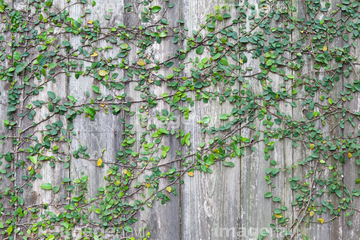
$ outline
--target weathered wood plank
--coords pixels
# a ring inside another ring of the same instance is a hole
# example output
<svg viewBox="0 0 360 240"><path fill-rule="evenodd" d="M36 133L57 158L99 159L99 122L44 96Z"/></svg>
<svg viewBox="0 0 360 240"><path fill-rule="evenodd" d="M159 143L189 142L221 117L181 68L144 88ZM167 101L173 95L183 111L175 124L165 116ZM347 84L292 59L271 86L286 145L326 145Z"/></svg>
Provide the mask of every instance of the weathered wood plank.
<svg viewBox="0 0 360 240"><path fill-rule="evenodd" d="M121 150L124 127L121 122L122 114L112 115L110 105L100 106L100 110L96 114L95 120L93 121L83 115L74 119L74 128L76 135L72 137L70 153L78 149L80 145L88 147L86 151L90 154L90 159L81 156L77 159L72 156L71 163L71 172L70 174L72 181L86 175L88 175L86 199L94 198L98 200L98 188L106 188L107 182L104 177L111 166L115 166L117 151ZM90 76L81 76L77 80L72 73L72 77L68 77L67 94L73 96L77 99L79 104L85 103L89 104L92 99L96 99L99 95L103 96L102 102L106 102L105 97L109 95L116 99L116 95L122 95L123 90L108 90L101 82ZM108 0L97 3L91 10L93 12L80 19L91 28L92 26L86 22L98 20L101 27L108 27L110 24L114 26L124 21L124 1L113 1ZM84 49L90 52L94 49L99 54L84 62L84 66L90 66L94 62L107 59L110 57L114 58L116 54L112 51L105 51L106 47L113 45L103 40L99 40ZM87 5L79 4L69 7L69 14L72 18L77 19L90 7ZM80 41L80 36L73 36L69 41L75 50L83 45ZM90 214L90 221L94 221L95 225L101 225L101 221L99 221L99 215L92 211ZM92 86L98 86L101 94L97 94L92 90ZM104 167L97 166L99 158L103 162ZM101 227L92 230L104 232L103 231ZM75 191L70 197L74 197L79 193ZM100 202L96 201L93 205L100 206ZM105 237L112 238L116 236L110 234ZM110 15L110 20L105 19L105 15ZM122 76L120 72L119 76Z"/></svg>
<svg viewBox="0 0 360 240"><path fill-rule="evenodd" d="M11 140L5 138L0 140L1 161L0 170L6 169L6 175L1 174L1 181L0 188L1 194L8 188L13 187L14 185L10 178L5 176L13 171L13 167L5 160L3 155L12 150ZM6 81L0 81L0 136L11 135L13 131L6 129L3 123L5 119L8 119L7 113L8 105L8 91L11 90L11 83ZM5 41L1 43L1 47L5 48L4 54L1 59L3 67L5 68L12 64L5 56L5 54L11 54L11 48L7 45ZM10 211L11 209L10 203L8 199L2 198L1 204L3 205L5 211ZM12 38L8 34L1 33L5 40L9 41ZM2 223L6 221L10 217L2 215L1 218ZM0 24L0 29L4 29L6 24L2 22ZM0 14L1 19L6 14ZM12 4L12 1L9 1L9 4Z"/></svg>
<svg viewBox="0 0 360 240"><path fill-rule="evenodd" d="M181 191L182 223L182 232L181 239L221 239L236 238L239 225L240 207L240 194L242 194L240 184L240 162L239 158L229 159L236 166L233 168L224 167L219 161L211 166L213 174L196 171L194 177L184 177L184 185ZM196 152L201 141L205 143L208 148L208 141L216 136L220 137L224 136L221 131L211 135L201 132L202 126L196 123L206 117L212 117L208 126L218 128L225 125L228 121L220 121L218 117L222 114L230 114L233 106L227 101L220 105L218 100L209 99L207 105L201 101L195 101L195 105L191 109L190 115L188 120L183 120L181 129L185 130L185 134L190 133L193 140L191 144L191 149L190 154ZM181 18L185 20L185 26L189 29L188 33L191 37L193 31L198 31L208 15L215 12L215 6L222 6L228 3L232 8L230 13L233 17L237 15L237 11L233 5L239 1L230 1L226 3L219 1L212 1L210 2L201 0L193 1L186 1L181 1L182 10L181 13ZM207 91L214 93L217 91L222 92L226 91L227 86L221 82L208 88ZM200 60L205 57L209 57L207 48L202 55L198 55L194 52L188 56L194 60L198 56ZM231 21L225 21L214 28L216 32L220 28L231 24ZM202 37L206 37L207 31L201 31ZM229 64L233 64L233 61L228 57ZM238 89L238 83L231 88ZM233 31L238 32L238 30L235 26ZM195 157L191 159L192 162L196 161ZM185 73L190 76L190 71ZM194 94L188 94L193 98ZM186 152L186 148L182 150Z"/></svg>
<svg viewBox="0 0 360 240"><path fill-rule="evenodd" d="M141 211L138 215L140 222L134 226L135 231L146 225L146 231L151 232L151 238L155 238L161 240L174 239L180 239L181 233L180 224L181 211L180 198L166 191L171 200L163 205L158 201L155 200L151 208L146 207L145 211ZM159 128L163 128L169 131L173 130L177 131L182 118L178 115L175 121L169 121L165 124L156 117L157 113L162 114L163 110L168 111L169 115L173 110L177 116L178 112L168 105L170 104L160 100L155 108L147 109L142 115L148 119L147 125L144 129L139 122L133 125L138 139L140 139L142 133L146 131L150 131L150 124L154 124ZM155 61L162 63L171 58L179 47L179 43L174 44L171 37L161 39L161 44L154 41L151 47L145 53L151 63L146 65L146 67L154 66ZM173 34L172 28L176 28L178 25L179 13L182 6L178 1L172 8L168 8L168 3L161 0L151 2L151 6L161 6L162 10L155 15L148 23L143 23L140 25L150 26L164 18L166 18L171 28L168 28L168 36ZM167 154L166 158L160 160L159 165L164 165L160 170L165 173L172 168L181 169L181 165L176 162L166 165L165 164L178 158L176 151L180 149L179 139L175 139L175 135L168 136L164 136L158 146L160 150L163 147L170 147L170 151ZM145 84L150 86L154 89L152 93L160 97L164 92L172 93L170 88L166 86L166 81L160 86L156 86L153 82L156 76L160 74L165 77L169 74L173 67L179 68L179 62L173 59L174 65L170 68L165 68L158 71L152 71ZM140 99L141 92L133 89L136 84L129 84L129 96L133 99ZM177 191L179 195L181 192L179 181L170 187L172 192ZM160 180L159 189L166 187L169 182ZM134 106L137 112L141 106L145 106L145 103L139 103ZM137 62L142 58L133 54L131 58ZM126 24L130 26L134 25L135 21L129 19ZM161 150L157 153L155 153L151 156L157 156L161 158ZM133 123L134 117L128 118L128 122ZM149 142L153 142L154 138L148 137ZM149 170L147 174L153 174Z"/></svg>

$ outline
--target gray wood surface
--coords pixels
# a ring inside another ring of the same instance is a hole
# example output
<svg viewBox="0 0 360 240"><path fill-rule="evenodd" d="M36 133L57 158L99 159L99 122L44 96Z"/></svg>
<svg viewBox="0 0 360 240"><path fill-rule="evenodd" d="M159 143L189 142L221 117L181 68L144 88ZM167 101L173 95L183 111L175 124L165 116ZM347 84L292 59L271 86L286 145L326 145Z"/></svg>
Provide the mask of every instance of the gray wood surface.
<svg viewBox="0 0 360 240"><path fill-rule="evenodd" d="M234 168L223 167L219 162L212 167L213 174L206 174L196 171L193 177L184 177L184 185L177 184L172 187L177 189L179 196L172 196L171 201L163 205L156 201L151 208L147 208L138 215L139 221L134 228L139 228L145 225L151 233L150 239L168 240L189 239L203 240L232 239L256 239L262 230L270 231L270 225L274 209L286 205L289 209L286 214L294 221L299 210L292 206L295 196L288 183L289 178L303 171L299 166L289 174L281 173L269 186L264 178L266 168L270 167L270 160L275 159L278 167L285 171L310 154L309 148L304 144L299 142L297 148L292 148L292 141L288 139L278 140L269 161L264 161L264 142L254 144L255 151L247 148L243 156L229 160L235 164ZM69 177L73 180L84 175L90 176L88 182L88 197L95 197L98 187L104 187L106 183L104 178L110 165L105 163L103 168L97 167L96 160L101 157L104 162L114 162L117 151L122 149L121 145L123 137L124 126L121 122L122 115L105 114L105 109L101 109L94 122L82 117L75 119L74 126L77 135L71 137L70 151L74 151L81 144L87 145L91 156L90 160L82 158L72 160L69 170L57 165L53 169L45 162L40 172L43 178L36 181L31 191L23 192L23 197L34 203L56 202L65 203L65 199L53 199L54 195L51 191L45 191L40 188L41 184L47 182L62 186L62 178ZM209 115L212 123L217 128L225 124L219 120L220 114L230 113L233 107L228 101L221 105L196 101L191 110L189 120L177 120L177 124L186 133L190 132L192 137L191 149L170 137L164 137L160 145L171 146L168 158L161 160L165 163L177 158L175 150L195 153L200 142L209 140L209 135L201 133L201 126L196 122ZM92 84L98 86L104 94L120 95L125 92L130 100L140 100L139 92L134 90L136 82L127 84L125 89L115 92L109 91L98 81L90 77L81 77L77 79L63 75L54 83L45 84L46 89L41 94L28 99L24 102L25 106L38 99L47 99L46 91L53 91L62 98L72 94L81 103L97 96L91 89ZM178 18L184 19L189 35L193 30L197 31L207 15L214 10L214 6L224 4L222 0L174 0L175 6L163 16L175 23ZM360 239L360 231L358 227L348 228L347 220L343 218L325 225L314 223L308 227L302 227L301 231L308 233L312 239L345 239ZM85 21L99 19L101 24L108 24L103 16L110 9L114 10L110 19L113 24L123 23L129 26L136 25L139 18L124 13L124 5L134 1L126 0L102 0L93 10L92 15L86 17ZM167 59L169 53L173 53L178 49L186 47L186 43L173 44L170 38L160 45L154 44L154 57L161 62ZM8 83L0 82L0 136L5 131L2 123L6 116ZM353 188L357 177L356 164L353 160L342 172L347 176L344 182ZM297 120L304 118L303 112L293 108L288 104L281 103L280 107L281 111ZM69 8L70 15L76 20L87 9L79 4ZM357 76L354 72L353 76L335 83L334 98L343 88L343 83L352 82ZM257 73L258 59L251 59L251 54L246 54L249 60L242 68L254 67L248 74ZM262 93L262 85L256 77L246 79L255 92ZM359 111L359 93L346 107ZM157 109L150 109L149 116L154 116L155 112L164 109L171 110L167 104L159 102ZM264 198L264 194L270 191L275 196L282 198L280 204ZM143 129L139 122L134 122L133 130L137 132L136 139L140 140ZM269 74L274 89L282 90L275 74ZM252 139L249 129L245 128L235 134ZM298 17L304 14L302 1L297 1ZM139 61L133 44L129 59ZM22 181L21 177L28 169L18 169L16 181ZM355 214L352 220L354 226L360 225L360 216ZM2 178L1 190L12 183L6 178ZM324 133L327 135L336 122L333 118ZM221 84L213 87L212 91L224 91L225 89ZM68 41L76 47L80 40L73 37ZM163 86L156 89L154 93L159 95L167 88ZM331 44L339 47L344 44L340 38ZM136 111L141 107L141 103L132 104L132 111ZM236 3L243 4L243 1L229 0L227 4L232 5ZM335 205L338 198L330 199L324 195L321 200L332 200ZM311 69L313 62L307 62L303 69ZM261 131L265 129L260 121L255 122ZM337 129L338 133L350 133L345 126L345 130ZM270 235L268 239L281 239L281 236ZM258 5L259 0L249 0L250 4ZM181 168L180 163L172 163L171 167ZM100 42L98 47L107 47L107 42ZM15 1L14 7L21 7L21 1ZM106 57L112 56L112 52L100 53ZM10 146L0 145L1 152ZM295 40L300 36L293 34L290 40ZM236 9L231 7L231 14L237 14ZM151 4L162 3L166 1L156 0ZM60 9L65 3L56 2ZM237 82L233 89L242 87ZM140 145L134 145L134 149L141 149ZM205 51L201 58L210 55ZM196 58L196 53L186 58ZM302 101L296 100L297 105L301 106ZM85 96L85 91L89 91L90 97ZM126 122L137 117L129 118L125 117ZM94 213L90 219L97 220ZM358 198L354 203L355 205L360 203ZM360 50L356 49L356 54L360 55ZM35 120L40 121L40 113ZM176 62L174 67L178 67L180 63ZM285 87L293 88L290 83ZM69 194L62 188L63 194ZM280 23L273 21L274 26ZM67 38L63 36L59 42ZM103 155L99 153L105 148ZM294 239L302 239L300 235ZM166 71L160 73L166 76ZM301 93L302 87L297 87ZM319 122L317 127L322 127ZM51 209L56 213L56 208ZM314 98L320 98L317 94Z"/></svg>

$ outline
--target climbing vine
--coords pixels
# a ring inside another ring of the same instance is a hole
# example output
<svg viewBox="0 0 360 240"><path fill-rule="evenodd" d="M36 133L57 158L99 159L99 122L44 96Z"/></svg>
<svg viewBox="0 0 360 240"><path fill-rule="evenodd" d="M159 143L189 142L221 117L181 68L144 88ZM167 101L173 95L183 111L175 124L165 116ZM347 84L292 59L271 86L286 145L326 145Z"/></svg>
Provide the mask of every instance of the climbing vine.
<svg viewBox="0 0 360 240"><path fill-rule="evenodd" d="M0 0L1 25L0 52L1 105L4 129L0 136L1 179L0 206L2 239L56 239L60 237L88 239L105 239L102 232L94 229L111 230L113 234L132 233L141 211L158 201L163 204L176 196L185 178L190 178L197 174L212 174L215 164L233 168L238 160L257 153L265 158L251 164L266 165L262 184L270 186L264 197L275 204L270 225L275 234L280 232L286 239L294 239L297 235L309 240L302 226L327 223L343 217L351 228L354 213L360 212L353 200L360 194L360 177L354 182L346 179L354 174L355 165L360 165L358 141L360 134L357 130L360 118L356 94L360 89L357 54L360 25L359 1L343 0L341 4L324 3L319 1L266 1L236 3L222 2L209 13L196 30L188 31L186 20L165 18L167 11L181 3L174 1L141 1L125 4L120 23L113 20L120 15L110 10L100 20L93 19L92 11L97 2L84 0L60 3L52 0L31 0L19 10L12 4ZM106 148L94 155L88 145L91 139L81 138L79 127L112 115L123 131L107 133L121 139L112 158L105 158ZM194 106L226 106L230 111L213 116L206 116L195 123L203 138L194 140L195 133L182 125L195 115ZM79 159L107 171L98 189L90 189L88 182L93 176L85 174L77 165ZM276 179L281 175L289 181L288 188L292 190L292 205L287 205L276 193ZM289 142L287 151L293 152L291 165L280 162L275 157L277 146ZM42 169L51 169L60 176L44 176ZM85 80L92 85L72 88ZM258 239L266 238L270 233L262 230ZM81 15L71 10L75 8L84 10ZM136 24L128 25L129 18L136 19ZM150 238L150 233L146 231L142 239Z"/></svg>

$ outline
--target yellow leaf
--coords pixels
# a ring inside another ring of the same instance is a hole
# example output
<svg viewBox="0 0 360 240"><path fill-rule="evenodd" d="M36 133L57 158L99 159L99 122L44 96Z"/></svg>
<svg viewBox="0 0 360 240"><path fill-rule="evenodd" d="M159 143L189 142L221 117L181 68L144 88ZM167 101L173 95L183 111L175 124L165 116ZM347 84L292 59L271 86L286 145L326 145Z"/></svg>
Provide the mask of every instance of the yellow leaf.
<svg viewBox="0 0 360 240"><path fill-rule="evenodd" d="M310 217L312 217L315 213L316 212L312 211L310 213Z"/></svg>
<svg viewBox="0 0 360 240"><path fill-rule="evenodd" d="M27 169L30 171L32 169L31 165L30 167L29 165Z"/></svg>
<svg viewBox="0 0 360 240"><path fill-rule="evenodd" d="M145 66L145 62L141 59L136 63L141 66Z"/></svg>
<svg viewBox="0 0 360 240"><path fill-rule="evenodd" d="M90 20L89 19L87 23L89 24L92 24L92 21Z"/></svg>
<svg viewBox="0 0 360 240"><path fill-rule="evenodd" d="M116 181L115 184L117 186L121 185L120 184L120 181Z"/></svg>
<svg viewBox="0 0 360 240"><path fill-rule="evenodd" d="M97 165L100 166L101 166L103 162L101 158L99 158L97 162Z"/></svg>
<svg viewBox="0 0 360 240"><path fill-rule="evenodd" d="M319 223L323 224L324 220L321 218L316 221L321 222Z"/></svg>
<svg viewBox="0 0 360 240"><path fill-rule="evenodd" d="M188 176L192 177L193 175L194 177L194 173L192 172L188 172Z"/></svg>
<svg viewBox="0 0 360 240"><path fill-rule="evenodd" d="M123 172L123 174L127 174L127 169L124 169Z"/></svg>
<svg viewBox="0 0 360 240"><path fill-rule="evenodd" d="M108 73L104 70L100 70L99 73L100 76L106 76L107 74Z"/></svg>
<svg viewBox="0 0 360 240"><path fill-rule="evenodd" d="M323 51L327 51L327 47L325 45L323 48Z"/></svg>
<svg viewBox="0 0 360 240"><path fill-rule="evenodd" d="M282 218L283 217L282 214L275 214L275 217L278 218Z"/></svg>
<svg viewBox="0 0 360 240"><path fill-rule="evenodd" d="M107 104L103 103L99 105L101 105L101 107L105 107L105 105Z"/></svg>
<svg viewBox="0 0 360 240"><path fill-rule="evenodd" d="M169 186L170 187L166 187L166 190L170 193L172 190L173 189Z"/></svg>
<svg viewBox="0 0 360 240"><path fill-rule="evenodd" d="M98 53L96 51L90 56L94 57L98 56Z"/></svg>
<svg viewBox="0 0 360 240"><path fill-rule="evenodd" d="M148 188L150 188L151 184L149 183L147 183L146 186Z"/></svg>
<svg viewBox="0 0 360 240"><path fill-rule="evenodd" d="M351 159L352 155L349 151L348 156L349 159L350 157Z"/></svg>
<svg viewBox="0 0 360 240"><path fill-rule="evenodd" d="M316 146L314 144L310 144L310 149L312 149Z"/></svg>

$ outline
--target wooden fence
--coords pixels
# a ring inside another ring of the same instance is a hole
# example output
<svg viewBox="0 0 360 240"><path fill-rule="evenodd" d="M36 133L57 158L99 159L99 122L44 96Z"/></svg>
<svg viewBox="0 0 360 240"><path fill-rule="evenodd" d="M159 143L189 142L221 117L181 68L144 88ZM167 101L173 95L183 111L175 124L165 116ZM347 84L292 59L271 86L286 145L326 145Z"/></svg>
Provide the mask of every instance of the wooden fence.
<svg viewBox="0 0 360 240"><path fill-rule="evenodd" d="M256 239L263 230L272 232L268 238L282 239L270 229L274 209L280 204L263 197L265 193L271 191L273 195L281 198L283 203L290 209L290 219L295 219L298 209L291 207L296 194L289 187L289 175L279 174L269 186L264 178L266 169L271 164L264 160L264 142L254 144L255 150L247 149L244 155L233 160L235 166L231 168L218 164L214 165L212 174L197 173L192 177L185 177L183 185L175 184L179 196L172 196L171 201L162 206L158 201L151 207L146 207L138 216L139 221L134 228L135 233L143 225L151 234L150 239L166 240L173 239L195 239L200 240L215 239ZM88 147L92 159L114 160L120 147L123 128L120 120L122 116L103 113L93 121L85 118L76 119L73 126L78 140ZM75 179L84 174L90 176L88 182L89 196L95 196L98 188L105 185L104 177L109 167L99 168L96 163L79 158L72 160L70 168L43 166L39 173L44 177L35 182L33 187L21 195L30 204L53 201L53 193L41 190L40 185L46 181L59 186L65 177ZM203 133L197 122L209 115L215 128L225 124L218 119L221 114L231 112L233 106L227 102L221 105L206 104L197 100L191 110L188 120L180 120L170 124L170 128L183 130L191 133L193 146L191 153L195 153L198 143L209 137ZM174 24L176 19L183 19L189 33L199 28L208 14L213 11L215 6L225 4L219 0L180 0L174 2L175 6L167 11L164 16ZM353 220L353 227L349 227L345 218L341 217L335 221L323 225L317 223L301 227L302 231L310 236L310 239L360 239L360 217L355 214ZM101 24L108 24L103 15L110 14L112 24L124 23L129 26L137 24L138 16L124 13L124 6L131 1L125 0L102 0L92 9L91 20L98 19ZM61 77L54 83L50 82L43 86L62 98L71 95L83 102L87 98L85 91L91 92L91 86L97 84L92 78ZM283 170L309 155L310 151L305 145L300 144L294 149L291 140L276 141L276 147L271 158L276 160L279 167ZM161 62L167 59L168 54L185 47L182 43L173 44L171 40L167 40L160 45L154 43L154 53ZM0 115L1 123L7 118L7 92L10 88L10 82L0 82ZM358 171L353 162L351 167L344 168L343 172L349 185L354 186ZM280 109L295 118L302 118L304 113L281 102ZM140 100L139 92L134 90L136 83L130 83L124 91L131 100ZM75 5L69 8L70 15L75 19L81 16L88 6ZM160 111L170 107L160 102L157 107L149 111L150 122L155 120L156 110ZM244 66L253 67L252 73L258 72L258 60L254 59L248 54L249 61ZM169 138L168 145L173 149L186 151L179 142ZM254 90L262 93L262 87L256 77L249 80ZM12 4L15 9L24 9L27 5L26 1L14 0ZM46 97L46 91L42 91L39 95L27 99L24 106L36 100ZM292 1L297 7L298 16L304 15L303 1ZM336 92L343 91L343 84L350 79L341 79L335 83ZM2 190L15 183L3 176L1 184ZM59 36L63 40L68 40L75 48L80 41L75 37L68 39L64 36ZM14 176L19 183L26 169L19 168ZM348 107L358 109L358 93ZM176 158L176 151L170 151L165 161L170 161ZM140 123L133 122L133 130L139 133L142 128ZM217 85L211 90L222 92L226 90L225 86ZM75 138L68 149L75 149L79 146ZM0 151L4 152L11 146L7 143L0 146ZM241 5L243 1L228 0L226 4L231 5L237 3ZM65 6L65 1L54 2L60 9ZM250 136L250 131L244 130L240 132L244 136ZM257 8L258 0L248 0ZM273 85L277 86L277 76L273 75ZM340 46L345 43L339 41L331 44ZM0 133L5 133L6 129L1 124ZM236 83L232 88L241 88L240 83ZM136 111L140 104L135 104L132 110ZM290 40L296 40L298 36L292 35ZM101 91L106 91L105 86L99 86ZM298 166L295 172L301 172L302 168ZM179 167L179 163L174 163L170 166ZM60 189L64 195L69 195L65 190ZM161 94L161 89L157 89L155 94ZM58 204L66 202L66 199L61 199ZM140 140L141 136L137 134L135 139ZM233 15L237 9L231 8ZM334 0L333 5L341 0ZM307 63L310 69L312 63ZM264 128L259 121L259 127ZM328 133L331 129L322 131ZM360 204L355 199L354 204ZM301 239L300 233L296 238ZM272 188L273 183L277 187ZM155 5L157 0L152 1Z"/></svg>

